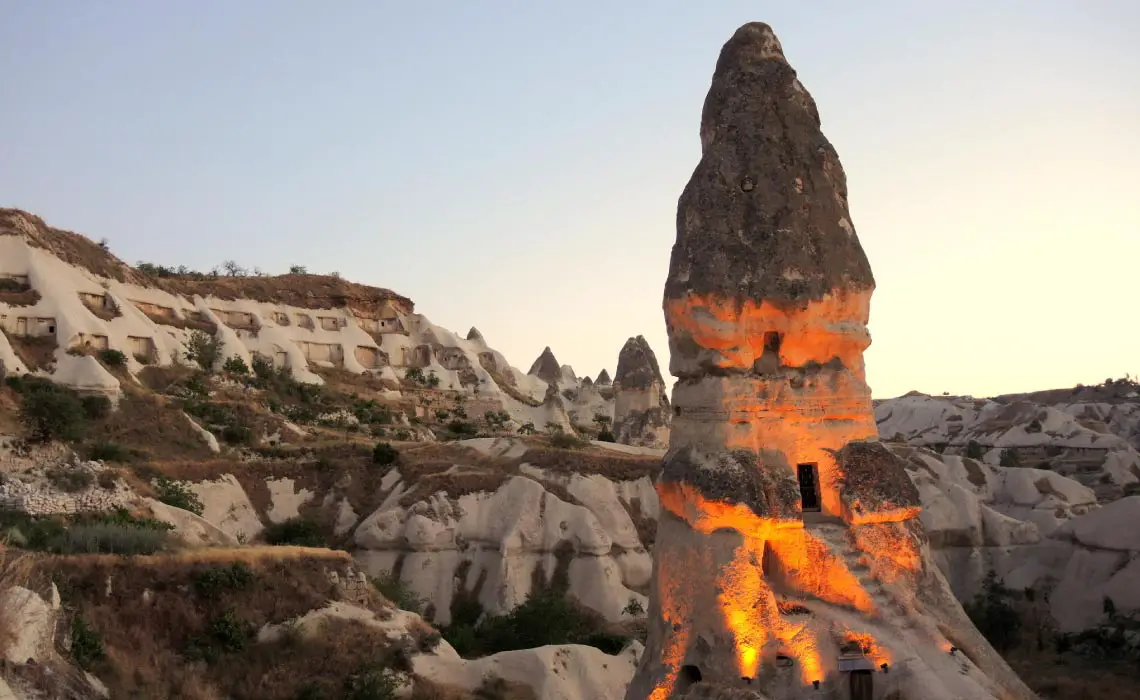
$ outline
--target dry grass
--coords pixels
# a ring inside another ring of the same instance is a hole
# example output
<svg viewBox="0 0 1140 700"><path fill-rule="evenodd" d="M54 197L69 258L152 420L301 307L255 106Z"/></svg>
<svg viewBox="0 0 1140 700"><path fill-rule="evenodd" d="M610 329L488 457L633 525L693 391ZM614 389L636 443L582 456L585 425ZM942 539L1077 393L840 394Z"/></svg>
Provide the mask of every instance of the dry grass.
<svg viewBox="0 0 1140 700"><path fill-rule="evenodd" d="M535 466L555 472L574 473L586 475L596 474L617 481L638 479L644 477L654 478L661 463L660 457L621 454L613 451L595 447L573 450L560 449L549 447L537 447L528 450L521 460Z"/></svg>
<svg viewBox="0 0 1140 700"><path fill-rule="evenodd" d="M26 586L31 576L31 557L22 554L14 550L7 549L4 542L0 540L0 592L12 586ZM5 608L0 608L0 657L4 656L16 637L15 621L10 615L14 612Z"/></svg>
<svg viewBox="0 0 1140 700"><path fill-rule="evenodd" d="M5 331L8 340L18 358L31 370L46 370L51 368L55 362L54 354L59 344L54 336L23 336L10 334Z"/></svg>
<svg viewBox="0 0 1140 700"><path fill-rule="evenodd" d="M339 595L328 577L330 571L346 572L352 561L346 553L294 547L259 547L251 548L200 550L169 555L125 558L109 556L41 557L37 568L58 583L67 612L80 615L103 639L107 656L94 671L112 690L112 697L181 698L294 698L306 678L332 676L339 682L343 676L356 672L355 662L362 654L371 659L388 644L369 630L340 629L304 645L303 650L291 650L287 644L261 645L251 642L241 651L223 652L214 663L190 662L184 657L193 640L207 635L211 621L228 610L255 630L266 624L277 624L324 606ZM192 586L196 575L214 566L226 566L239 561L247 564L254 577L246 588L220 590L216 598L203 599ZM372 609L384 611L378 596ZM323 672L318 663L329 666Z"/></svg>
<svg viewBox="0 0 1140 700"><path fill-rule="evenodd" d="M1098 662L1069 655L1058 655L1049 650L1040 652L1027 649L1019 649L1007 655L1007 660L1026 684L1044 700L1088 700L1094 698L1135 698L1140 690L1140 669L1133 664Z"/></svg>
<svg viewBox="0 0 1140 700"><path fill-rule="evenodd" d="M290 275L220 277L203 280L164 278L150 282L171 292L185 296L201 295L230 300L241 298L267 303L283 304L309 309L321 309L349 307L372 314L388 300L409 313L414 309L413 301L390 290L350 282L336 277L320 275Z"/></svg>
<svg viewBox="0 0 1140 700"><path fill-rule="evenodd" d="M33 289L26 289L21 291L0 291L0 302L14 307L28 306L32 306L36 304L40 301L41 297L39 293Z"/></svg>
<svg viewBox="0 0 1140 700"><path fill-rule="evenodd" d="M121 281L145 284L145 277L131 268L94 241L82 235L50 227L40 217L14 209L0 209L0 234L23 235L30 245L46 249L66 263L86 269L96 275Z"/></svg>
<svg viewBox="0 0 1140 700"><path fill-rule="evenodd" d="M100 440L116 443L143 458L153 460L207 458L213 456L203 438L194 430L178 405L163 397L139 391L124 382L125 391L117 409L95 424L89 432Z"/></svg>

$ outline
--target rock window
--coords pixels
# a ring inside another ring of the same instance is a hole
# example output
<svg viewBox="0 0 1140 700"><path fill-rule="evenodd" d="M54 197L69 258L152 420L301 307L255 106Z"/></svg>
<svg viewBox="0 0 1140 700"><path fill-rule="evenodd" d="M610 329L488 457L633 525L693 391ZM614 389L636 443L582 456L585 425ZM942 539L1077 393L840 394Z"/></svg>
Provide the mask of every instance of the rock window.
<svg viewBox="0 0 1140 700"><path fill-rule="evenodd" d="M821 508L817 465L813 463L797 464L797 474L801 496L802 512L819 512Z"/></svg>

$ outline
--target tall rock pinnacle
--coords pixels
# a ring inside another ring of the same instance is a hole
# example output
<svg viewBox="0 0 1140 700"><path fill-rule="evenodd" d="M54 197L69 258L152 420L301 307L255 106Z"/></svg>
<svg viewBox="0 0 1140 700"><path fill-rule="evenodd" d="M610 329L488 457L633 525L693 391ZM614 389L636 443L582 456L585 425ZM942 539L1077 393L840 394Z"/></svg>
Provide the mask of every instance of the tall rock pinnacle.
<svg viewBox="0 0 1140 700"><path fill-rule="evenodd" d="M614 434L617 442L631 445L660 448L667 446L670 411L667 389L661 374L655 355L644 337L639 335L628 339L620 352L614 382Z"/></svg>
<svg viewBox="0 0 1140 700"><path fill-rule="evenodd" d="M874 279L848 213L846 179L835 150L821 132L816 104L798 80L770 26L754 22L741 27L721 50L701 119L702 157L678 202L677 229L663 303L670 344L670 371L676 378L669 448L656 486L660 501L646 647L626 700L685 698L880 698L895 690L903 698L1033 698L1032 694L973 627L930 558L916 490L905 471L905 462L878 442L862 354L871 341L866 327Z"/></svg>
<svg viewBox="0 0 1140 700"><path fill-rule="evenodd" d="M547 346L533 363L527 375L536 376L549 384L554 384L560 381L562 376L562 370L550 347Z"/></svg>

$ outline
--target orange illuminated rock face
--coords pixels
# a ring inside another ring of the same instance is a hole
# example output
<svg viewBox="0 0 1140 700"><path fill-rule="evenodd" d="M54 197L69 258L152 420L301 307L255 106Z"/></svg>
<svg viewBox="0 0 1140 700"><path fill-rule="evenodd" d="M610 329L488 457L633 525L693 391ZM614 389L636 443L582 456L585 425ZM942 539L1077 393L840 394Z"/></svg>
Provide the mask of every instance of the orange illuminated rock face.
<svg viewBox="0 0 1140 700"><path fill-rule="evenodd" d="M899 458L879 444L863 362L874 279L849 217L845 177L837 155L822 133L815 103L796 77L769 26L751 23L739 29L722 50L702 115L702 158L679 201L675 242L663 299L674 384L670 441L657 485L662 508L656 539L646 647L626 700L729 697L782 699L854 696L851 673L878 675L876 699L891 689L922 698L1031 698L1031 694L971 626L930 560L919 516L919 497ZM964 669L945 652L950 637L978 666Z"/></svg>

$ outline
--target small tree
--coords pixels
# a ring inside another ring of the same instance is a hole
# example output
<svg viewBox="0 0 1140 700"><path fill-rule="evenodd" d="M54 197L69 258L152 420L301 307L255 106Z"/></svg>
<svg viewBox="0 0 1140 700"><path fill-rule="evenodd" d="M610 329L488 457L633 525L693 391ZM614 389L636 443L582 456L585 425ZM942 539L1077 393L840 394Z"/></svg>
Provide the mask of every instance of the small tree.
<svg viewBox="0 0 1140 700"><path fill-rule="evenodd" d="M300 265L291 265L289 268L288 274L295 275L301 275L308 274L306 266Z"/></svg>
<svg viewBox="0 0 1140 700"><path fill-rule="evenodd" d="M1003 467L1020 467L1020 461L1019 456L1015 448L1007 448L1002 450L999 460L999 465Z"/></svg>
<svg viewBox="0 0 1140 700"><path fill-rule="evenodd" d="M438 388L440 384L440 378L433 372L428 373L425 379L426 385L431 388Z"/></svg>
<svg viewBox="0 0 1140 700"><path fill-rule="evenodd" d="M544 426L548 433L552 436L563 431L563 427L557 423L551 421L547 421Z"/></svg>
<svg viewBox="0 0 1140 700"><path fill-rule="evenodd" d="M26 438L31 442L48 442L52 440L74 441L82 438L86 427L86 415L82 401L75 393L50 384L46 384L24 394L19 417L25 430Z"/></svg>
<svg viewBox="0 0 1140 700"><path fill-rule="evenodd" d="M425 376L421 368L413 367L406 370L405 374L405 378L409 381L421 384L425 384Z"/></svg>
<svg viewBox="0 0 1140 700"><path fill-rule="evenodd" d="M249 374L250 370L243 358L235 354L225 361L222 368L225 372L233 374L245 376Z"/></svg>
<svg viewBox="0 0 1140 700"><path fill-rule="evenodd" d="M965 456L971 459L980 460L983 458L985 450L981 444L975 440L971 440L967 442Z"/></svg>
<svg viewBox="0 0 1140 700"><path fill-rule="evenodd" d="M211 372L220 357L221 349L220 341L215 337L201 330L193 330L188 338L185 356L188 361L196 362L204 371Z"/></svg>
<svg viewBox="0 0 1140 700"><path fill-rule="evenodd" d="M225 274L231 277L244 276L247 274L247 270L241 266L236 261L228 260L222 263L221 267Z"/></svg>
<svg viewBox="0 0 1140 700"><path fill-rule="evenodd" d="M518 433L526 435L532 435L536 433L536 428L533 422L528 421L519 426Z"/></svg>
<svg viewBox="0 0 1140 700"><path fill-rule="evenodd" d="M385 466L393 464L399 459L399 452L389 442L378 442L374 448L372 458L373 463L380 466Z"/></svg>

